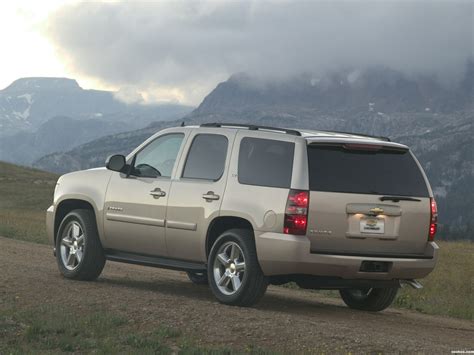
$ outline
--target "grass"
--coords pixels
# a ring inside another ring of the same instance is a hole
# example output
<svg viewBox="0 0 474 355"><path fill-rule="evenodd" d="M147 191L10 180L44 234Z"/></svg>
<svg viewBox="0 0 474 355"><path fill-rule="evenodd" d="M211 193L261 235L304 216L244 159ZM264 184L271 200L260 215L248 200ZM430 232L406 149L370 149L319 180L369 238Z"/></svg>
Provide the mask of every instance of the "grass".
<svg viewBox="0 0 474 355"><path fill-rule="evenodd" d="M421 282L426 286L421 290L414 290L407 287L401 290L395 303L395 307L406 308L429 314L442 315L472 320L474 316L474 242L451 242L441 241L440 246L440 256L438 264L433 273ZM53 174L33 169L20 167L10 164L0 162L0 235L40 243L47 243L45 224L45 211L52 201L54 187L58 176ZM324 295L338 295L334 292L322 291Z"/></svg>
<svg viewBox="0 0 474 355"><path fill-rule="evenodd" d="M55 184L59 176L46 172L34 169L22 167L7 163L0 162L0 235L17 239L26 240L39 243L47 243L47 238L45 224L45 212L52 202Z"/></svg>
<svg viewBox="0 0 474 355"><path fill-rule="evenodd" d="M442 315L459 318L474 320L474 243L465 241L461 242L444 242L438 242L440 248L439 261L434 271L426 278L420 281L425 287L421 290L415 290L408 287L403 288L399 294L395 303L396 307L412 309L424 313Z"/></svg>
<svg viewBox="0 0 474 355"><path fill-rule="evenodd" d="M125 316L102 309L92 309L88 306L87 311L78 311L67 306L53 305L39 305L30 309L17 309L13 303L9 307L0 311L0 354L57 353L88 353L111 354L121 353L156 354L237 354L234 350L220 347L210 348L195 345L194 339L186 336L178 329L163 324L152 330L139 330ZM251 349L246 353L265 353L264 351Z"/></svg>

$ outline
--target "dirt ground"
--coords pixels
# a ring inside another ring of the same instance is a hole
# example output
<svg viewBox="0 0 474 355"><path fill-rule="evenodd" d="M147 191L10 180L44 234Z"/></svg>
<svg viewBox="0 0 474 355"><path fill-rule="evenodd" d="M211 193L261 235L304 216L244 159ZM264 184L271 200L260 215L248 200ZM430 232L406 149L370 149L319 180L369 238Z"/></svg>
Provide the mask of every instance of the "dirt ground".
<svg viewBox="0 0 474 355"><path fill-rule="evenodd" d="M397 352L448 353L452 350L474 350L474 323L469 321L425 315L411 311L392 309L374 314L350 310L338 299L326 298L313 292L275 287L270 287L261 302L255 308L240 308L221 305L214 298L208 287L193 285L182 272L158 269L108 262L100 278L94 282L69 281L60 276L50 247L42 245L8 239L0 238L0 310L13 302L19 308L27 308L39 304L62 305L75 304L71 311L102 308L107 311L125 314L135 328L150 329L162 323L178 328L201 344L207 346L223 346L244 350L250 346L283 352L313 352L392 353Z"/></svg>

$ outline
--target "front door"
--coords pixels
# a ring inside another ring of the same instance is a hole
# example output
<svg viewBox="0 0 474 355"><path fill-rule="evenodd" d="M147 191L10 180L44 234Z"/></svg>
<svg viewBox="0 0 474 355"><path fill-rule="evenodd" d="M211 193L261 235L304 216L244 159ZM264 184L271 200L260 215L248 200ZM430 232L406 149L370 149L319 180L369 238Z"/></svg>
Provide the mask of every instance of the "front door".
<svg viewBox="0 0 474 355"><path fill-rule="evenodd" d="M168 202L166 229L166 240L169 256L178 259L194 261L206 261L205 240L209 224L219 213L225 189L232 144L235 136L235 130L224 133L214 134L212 128L208 130L199 129L199 133L195 131L188 140L188 153L181 161L178 167L179 177L172 182L171 190Z"/></svg>
<svg viewBox="0 0 474 355"><path fill-rule="evenodd" d="M166 256L165 227L166 207L171 185L171 179L177 158L181 148L184 137L184 133L170 133L156 138L137 153L132 161L133 167L129 176L122 173L114 172L107 190L104 208L104 224L106 248L122 251L161 256Z"/></svg>

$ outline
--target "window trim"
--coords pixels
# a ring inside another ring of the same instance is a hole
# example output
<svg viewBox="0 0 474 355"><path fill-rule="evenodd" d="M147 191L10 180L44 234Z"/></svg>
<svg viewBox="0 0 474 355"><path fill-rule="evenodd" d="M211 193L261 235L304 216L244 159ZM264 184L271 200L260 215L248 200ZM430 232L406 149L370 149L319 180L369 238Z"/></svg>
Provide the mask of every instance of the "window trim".
<svg viewBox="0 0 474 355"><path fill-rule="evenodd" d="M237 157L237 179L239 184L249 186L255 186L271 188L290 189L292 184L293 175L293 171L295 160L295 152L296 146L295 142L284 140L256 137L250 136L242 137L239 143L239 149ZM245 140L243 139L251 139L271 141L286 143L293 145L293 158L292 156L290 179L288 187L284 186L285 187L279 186L270 186L267 184L246 183L241 181L239 166L240 166L240 158L242 142Z"/></svg>
<svg viewBox="0 0 474 355"><path fill-rule="evenodd" d="M179 161L180 156L180 152L183 148L185 143L186 134L183 132L170 132L156 137L149 142L138 150L132 156L129 160L130 167L131 173L130 171L129 177L144 179L152 179L171 180L173 176L173 173ZM155 177L147 176L139 176L132 174L132 169L134 168L136 157L140 153L151 144L157 140L170 135L178 135L182 136L182 141L175 160L171 174L171 176L159 176Z"/></svg>
<svg viewBox="0 0 474 355"><path fill-rule="evenodd" d="M228 159L229 149L229 140L227 136L223 134L213 133L209 133L205 132L203 133L198 133L193 136L188 148L186 154L181 171L180 180L191 181L200 181L217 182L221 180L225 173ZM211 179L191 177L185 177L184 174L190 153L196 137L201 136L201 135L220 136L225 138L227 143L226 152L223 171L222 172L218 179Z"/></svg>

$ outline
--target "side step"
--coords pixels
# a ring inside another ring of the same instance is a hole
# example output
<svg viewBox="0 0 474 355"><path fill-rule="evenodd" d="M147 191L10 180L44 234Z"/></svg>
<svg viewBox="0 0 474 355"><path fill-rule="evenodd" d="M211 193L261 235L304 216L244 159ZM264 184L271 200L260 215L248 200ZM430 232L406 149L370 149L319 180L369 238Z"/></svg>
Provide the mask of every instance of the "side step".
<svg viewBox="0 0 474 355"><path fill-rule="evenodd" d="M105 250L105 255L107 260L113 261L133 264L146 266L163 268L175 270L187 271L202 272L206 272L207 269L205 264L201 263L186 261L154 256L131 253L112 250Z"/></svg>

